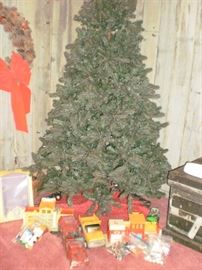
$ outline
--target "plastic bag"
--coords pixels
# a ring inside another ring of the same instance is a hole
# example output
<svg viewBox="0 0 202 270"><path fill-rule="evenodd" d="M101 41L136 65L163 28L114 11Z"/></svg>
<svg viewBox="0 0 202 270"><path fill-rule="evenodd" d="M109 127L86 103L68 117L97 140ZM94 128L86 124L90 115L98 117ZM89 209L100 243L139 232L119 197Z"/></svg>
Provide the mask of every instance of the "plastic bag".
<svg viewBox="0 0 202 270"><path fill-rule="evenodd" d="M146 251L144 258L147 261L163 265L165 260L165 257L169 254L170 250L170 246L172 241L172 237L163 235L149 235L148 240L148 248Z"/></svg>

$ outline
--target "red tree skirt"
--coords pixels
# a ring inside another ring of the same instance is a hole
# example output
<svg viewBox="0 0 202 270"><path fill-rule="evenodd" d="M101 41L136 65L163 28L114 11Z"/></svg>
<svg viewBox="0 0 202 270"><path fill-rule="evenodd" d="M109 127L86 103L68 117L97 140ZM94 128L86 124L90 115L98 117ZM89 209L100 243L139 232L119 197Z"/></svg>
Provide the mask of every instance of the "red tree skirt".
<svg viewBox="0 0 202 270"><path fill-rule="evenodd" d="M110 216L110 218L117 218L128 219L128 202L127 197L124 198L120 198L118 193L114 193L113 198L117 206L112 206L107 216ZM78 194L73 197L72 202L73 203L72 207L76 216L82 215L86 215L93 203L93 201L86 199L82 194ZM145 216L149 213L149 208L145 207L143 203L137 199L134 199L132 203L132 211L142 212ZM66 202L67 200L64 196L58 203L60 207L67 207L67 203ZM97 208L96 206L95 211L98 210L98 206Z"/></svg>

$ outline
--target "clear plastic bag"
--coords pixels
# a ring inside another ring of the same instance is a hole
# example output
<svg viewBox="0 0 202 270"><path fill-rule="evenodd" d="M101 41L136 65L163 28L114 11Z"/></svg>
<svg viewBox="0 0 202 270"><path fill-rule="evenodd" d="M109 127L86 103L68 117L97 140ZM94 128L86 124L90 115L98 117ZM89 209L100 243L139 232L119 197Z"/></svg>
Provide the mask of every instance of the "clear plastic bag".
<svg viewBox="0 0 202 270"><path fill-rule="evenodd" d="M127 255L131 253L131 251L128 245L128 244L122 242L119 242L115 243L109 247L108 246L107 251L114 255L115 258L120 261Z"/></svg>
<svg viewBox="0 0 202 270"><path fill-rule="evenodd" d="M130 233L129 236L129 244L133 246L133 253L138 253L143 252L143 253L147 252L148 247L149 249L148 243L144 240L140 238L135 234L134 233Z"/></svg>
<svg viewBox="0 0 202 270"><path fill-rule="evenodd" d="M2 171L1 173L0 171L0 188L1 186L0 195L0 205L1 203L0 212L0 222L3 222L15 220L22 219L23 217L24 210L26 206L32 206L33 204L32 184L32 180L28 173L24 172L13 171L13 172L6 171Z"/></svg>
<svg viewBox="0 0 202 270"><path fill-rule="evenodd" d="M163 265L165 260L165 257L169 254L170 250L170 246L172 241L172 237L163 235L159 234L161 235L149 235L148 238L148 248L145 254L144 258L145 260L150 262L159 264Z"/></svg>

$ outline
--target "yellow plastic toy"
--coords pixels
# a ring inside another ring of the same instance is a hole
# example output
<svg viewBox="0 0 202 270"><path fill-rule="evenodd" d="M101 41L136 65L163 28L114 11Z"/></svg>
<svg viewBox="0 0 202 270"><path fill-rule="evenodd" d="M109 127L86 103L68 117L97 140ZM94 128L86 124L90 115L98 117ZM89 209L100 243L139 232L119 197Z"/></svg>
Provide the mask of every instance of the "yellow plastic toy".
<svg viewBox="0 0 202 270"><path fill-rule="evenodd" d="M148 236L146 235L158 233L159 228L158 227L158 222L154 221L149 221L145 218L144 214L138 212L134 212L130 214L129 213L130 228L131 232L135 233L137 236L143 239L146 237Z"/></svg>
<svg viewBox="0 0 202 270"><path fill-rule="evenodd" d="M101 229L101 221L95 214L91 216L81 217L80 215L79 219L83 232L87 247L90 248L96 247L105 246L106 242L106 238L104 234Z"/></svg>
<svg viewBox="0 0 202 270"><path fill-rule="evenodd" d="M158 231L158 226L157 222L153 221L155 222L146 221L145 224L145 234L151 234L159 232Z"/></svg>
<svg viewBox="0 0 202 270"><path fill-rule="evenodd" d="M57 232L58 230L58 221L61 216L69 215L73 215L73 209L71 208L60 208L56 207L56 199L54 198L42 198L39 206L37 207L27 207L25 210L23 220L23 225L26 226L30 226L35 223L39 223L42 224L47 227L48 230L53 232Z"/></svg>

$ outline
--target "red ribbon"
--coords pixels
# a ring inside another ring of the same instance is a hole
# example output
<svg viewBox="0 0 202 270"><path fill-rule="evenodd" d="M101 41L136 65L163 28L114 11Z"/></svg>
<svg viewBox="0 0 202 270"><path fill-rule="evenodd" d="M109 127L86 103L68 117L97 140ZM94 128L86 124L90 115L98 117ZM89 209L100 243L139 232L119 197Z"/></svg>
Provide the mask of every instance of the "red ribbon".
<svg viewBox="0 0 202 270"><path fill-rule="evenodd" d="M4 61L5 60L0 59L0 89L11 93L11 103L16 129L21 131L28 132L28 130L26 118L26 114L30 112L30 106L31 92L28 86L30 81L31 73L29 65L26 60L24 60L18 53L12 52L11 60L9 64Z"/></svg>

